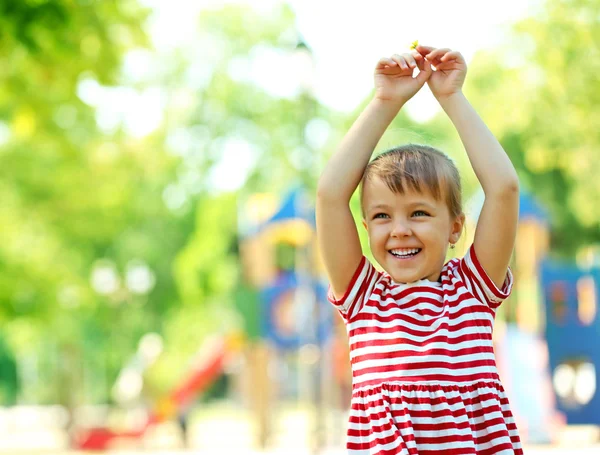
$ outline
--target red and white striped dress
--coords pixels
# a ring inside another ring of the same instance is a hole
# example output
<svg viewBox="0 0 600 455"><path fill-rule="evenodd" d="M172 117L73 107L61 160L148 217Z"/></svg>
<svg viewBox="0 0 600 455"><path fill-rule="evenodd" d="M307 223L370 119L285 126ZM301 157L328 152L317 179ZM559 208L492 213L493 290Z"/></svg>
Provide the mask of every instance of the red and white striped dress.
<svg viewBox="0 0 600 455"><path fill-rule="evenodd" d="M510 270L501 290L497 288L478 262L473 245L464 258L451 260L443 268L439 282L423 280L412 283L395 283L388 274L377 271L364 256L343 298L337 302L330 293L329 298L344 318L349 338L353 380L353 389L347 441L348 453L365 455L486 454L522 454L522 449L514 419L497 371L492 342L492 333L495 310L510 293L513 280Z"/></svg>

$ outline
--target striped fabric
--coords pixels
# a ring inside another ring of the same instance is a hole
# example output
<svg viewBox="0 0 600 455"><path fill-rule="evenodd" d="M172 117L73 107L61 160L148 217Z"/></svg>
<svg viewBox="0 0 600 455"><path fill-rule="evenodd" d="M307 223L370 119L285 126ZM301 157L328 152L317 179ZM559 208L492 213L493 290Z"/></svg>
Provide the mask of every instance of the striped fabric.
<svg viewBox="0 0 600 455"><path fill-rule="evenodd" d="M377 271L364 256L343 298L336 301L330 292L329 298L345 320L349 338L353 380L353 390L347 440L348 453L365 455L420 454L522 454L521 444L505 392L500 382L493 352L492 333L495 310L510 293L513 280L510 270L501 289L497 288L480 265L472 246L464 258L451 260L443 268L439 282L424 280L406 284L395 283L388 274Z"/></svg>

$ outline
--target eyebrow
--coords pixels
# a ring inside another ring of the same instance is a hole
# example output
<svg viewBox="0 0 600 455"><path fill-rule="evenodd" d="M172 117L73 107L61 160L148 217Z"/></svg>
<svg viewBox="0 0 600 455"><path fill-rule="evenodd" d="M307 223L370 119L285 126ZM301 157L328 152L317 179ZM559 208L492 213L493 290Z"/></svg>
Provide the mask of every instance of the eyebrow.
<svg viewBox="0 0 600 455"><path fill-rule="evenodd" d="M419 201L421 202L417 202L409 204L408 207L412 207L421 206L425 207L431 210L435 210L436 208L436 207L426 202Z"/></svg>
<svg viewBox="0 0 600 455"><path fill-rule="evenodd" d="M421 206L426 207L431 210L435 210L437 208L426 202L421 201L408 204L407 207L410 208ZM368 210L370 211L378 209L388 209L391 207L390 206L386 204L381 203L370 207L369 208Z"/></svg>
<svg viewBox="0 0 600 455"><path fill-rule="evenodd" d="M380 208L386 209L390 208L390 206L386 204L377 204L368 208L370 209L368 210L372 210Z"/></svg>

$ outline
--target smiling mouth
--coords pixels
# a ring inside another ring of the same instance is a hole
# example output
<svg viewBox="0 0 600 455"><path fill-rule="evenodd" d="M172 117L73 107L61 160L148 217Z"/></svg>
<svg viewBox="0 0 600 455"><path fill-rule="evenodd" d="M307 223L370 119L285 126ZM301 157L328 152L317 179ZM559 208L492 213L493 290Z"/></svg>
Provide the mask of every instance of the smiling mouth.
<svg viewBox="0 0 600 455"><path fill-rule="evenodd" d="M420 248L415 248L411 249L397 249L389 250L389 253L393 255L395 258L402 259L408 259L412 258L418 254L422 249Z"/></svg>

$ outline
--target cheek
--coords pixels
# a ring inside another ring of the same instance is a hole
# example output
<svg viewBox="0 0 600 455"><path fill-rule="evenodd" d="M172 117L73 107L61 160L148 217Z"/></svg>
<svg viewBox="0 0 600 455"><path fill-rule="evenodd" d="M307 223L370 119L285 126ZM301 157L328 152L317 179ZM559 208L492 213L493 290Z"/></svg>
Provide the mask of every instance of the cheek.
<svg viewBox="0 0 600 455"><path fill-rule="evenodd" d="M368 231L368 237L371 244L375 244L379 242L384 241L387 237L386 229L380 225L370 225Z"/></svg>
<svg viewBox="0 0 600 455"><path fill-rule="evenodd" d="M449 228L443 223L428 223L421 226L419 231L423 237L425 237L437 243L444 243L448 236L449 232Z"/></svg>

